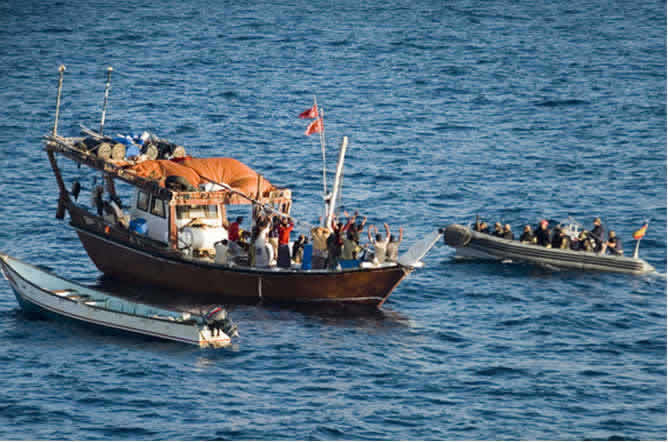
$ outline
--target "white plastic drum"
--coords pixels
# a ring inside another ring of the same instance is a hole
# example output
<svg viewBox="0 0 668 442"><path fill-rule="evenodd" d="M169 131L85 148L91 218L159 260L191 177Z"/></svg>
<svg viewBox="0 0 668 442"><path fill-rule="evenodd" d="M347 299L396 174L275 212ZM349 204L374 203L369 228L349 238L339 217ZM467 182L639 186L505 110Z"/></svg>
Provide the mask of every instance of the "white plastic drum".
<svg viewBox="0 0 668 442"><path fill-rule="evenodd" d="M184 242L190 242L187 245L193 249L214 249L214 243L215 243L224 239L228 239L227 230L221 227L190 227L190 226L183 229ZM191 240L190 241L186 240L186 237Z"/></svg>

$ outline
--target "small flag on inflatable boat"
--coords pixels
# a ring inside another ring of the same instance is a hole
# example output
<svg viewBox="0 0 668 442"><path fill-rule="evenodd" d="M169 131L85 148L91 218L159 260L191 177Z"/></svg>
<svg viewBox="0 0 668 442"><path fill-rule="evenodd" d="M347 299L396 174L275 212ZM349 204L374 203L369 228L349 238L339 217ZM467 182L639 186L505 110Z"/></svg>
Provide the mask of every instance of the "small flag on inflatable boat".
<svg viewBox="0 0 668 442"><path fill-rule="evenodd" d="M299 118L308 119L313 119L318 117L318 113L317 104L314 104L311 108L299 114Z"/></svg>
<svg viewBox="0 0 668 442"><path fill-rule="evenodd" d="M319 118L310 123L305 132L305 135L310 135L314 133L321 133L323 130L323 123L322 118Z"/></svg>
<svg viewBox="0 0 668 442"><path fill-rule="evenodd" d="M647 229L648 225L646 222L642 227L633 233L633 238L637 240L639 240L644 237L645 234Z"/></svg>

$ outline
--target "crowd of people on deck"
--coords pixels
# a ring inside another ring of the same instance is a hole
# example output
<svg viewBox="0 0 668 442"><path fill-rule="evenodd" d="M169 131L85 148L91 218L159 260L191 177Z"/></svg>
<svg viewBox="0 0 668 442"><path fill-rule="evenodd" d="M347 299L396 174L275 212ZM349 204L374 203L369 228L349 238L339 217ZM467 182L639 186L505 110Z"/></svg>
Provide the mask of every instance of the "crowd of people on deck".
<svg viewBox="0 0 668 442"><path fill-rule="evenodd" d="M385 235L380 234L374 225L368 225L367 230L368 243L362 244L361 239L367 220L366 216L360 219L358 211L351 216L344 211L345 223L335 216L330 227L317 226L311 229L309 237L301 233L290 248L290 238L295 225L291 218L257 210L254 214L254 223L250 232L241 229L244 217L240 216L227 226L228 239L216 243L215 263L227 264L231 258L246 255L250 267L271 267L290 268L295 264L301 265L307 258L311 263L302 268L323 269L337 269L359 267L363 261L377 265L398 260L399 246L403 238L403 228L400 228L398 238L391 234L388 224L384 224ZM307 257L304 253L309 240L313 244Z"/></svg>
<svg viewBox="0 0 668 442"><path fill-rule="evenodd" d="M622 243L613 229L609 231L607 239L600 218L596 217L593 223L593 228L589 231L583 230L576 236L570 236L566 229L559 225L550 229L548 220L542 219L534 229L528 224L524 226L522 233L519 238L520 243L533 244L549 248L592 252L602 254L607 254L619 256L623 255ZM514 235L509 224L496 223L492 232L487 223L477 219L473 229L478 232L509 240L515 240Z"/></svg>

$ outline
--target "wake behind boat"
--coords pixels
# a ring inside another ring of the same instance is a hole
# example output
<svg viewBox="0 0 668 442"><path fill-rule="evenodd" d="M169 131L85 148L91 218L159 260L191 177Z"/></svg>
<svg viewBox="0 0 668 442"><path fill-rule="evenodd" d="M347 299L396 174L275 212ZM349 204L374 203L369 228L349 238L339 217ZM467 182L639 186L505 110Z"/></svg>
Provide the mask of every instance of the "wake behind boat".
<svg viewBox="0 0 668 442"><path fill-rule="evenodd" d="M545 266L552 266L560 268L627 273L639 275L649 273L656 269L644 260L637 257L632 257L605 255L597 253L556 248L548 248L533 244L526 244L516 240L505 239L484 233L478 232L471 228L457 224L451 224L445 228L444 240L447 245L456 249L456 257L461 258L469 258L499 260L511 260L517 262L523 262Z"/></svg>
<svg viewBox="0 0 668 442"><path fill-rule="evenodd" d="M20 305L26 312L63 319L64 318L85 324L97 326L109 329L206 347L218 347L227 345L236 334L236 327L227 317L226 311L219 307L202 316L168 310L134 302L83 286L57 276L7 255L0 254L0 269L12 288Z"/></svg>

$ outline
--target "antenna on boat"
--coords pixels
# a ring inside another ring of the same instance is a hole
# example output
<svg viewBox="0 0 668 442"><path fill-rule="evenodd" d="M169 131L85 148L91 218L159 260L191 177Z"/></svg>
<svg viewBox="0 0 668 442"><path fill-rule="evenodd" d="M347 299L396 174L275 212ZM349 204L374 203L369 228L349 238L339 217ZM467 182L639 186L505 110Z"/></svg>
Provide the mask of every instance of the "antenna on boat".
<svg viewBox="0 0 668 442"><path fill-rule="evenodd" d="M65 65L60 64L59 69L59 80L57 94L57 98L55 118L54 125L52 133L53 136L57 136L57 132L59 116L59 111L61 100L61 96L62 88L64 73L66 69Z"/></svg>
<svg viewBox="0 0 668 442"><path fill-rule="evenodd" d="M107 81L105 85L105 90L103 106L101 119L100 126L100 132L99 130L100 135L103 135L103 131L105 122L106 110L108 100L109 92L111 85L111 74L113 69L110 65L107 69Z"/></svg>
<svg viewBox="0 0 668 442"><path fill-rule="evenodd" d="M341 144L337 166L334 184L333 183L332 193L331 197L329 201L328 210L325 227L329 229L331 225L335 210L336 202L339 196L340 186L341 177L343 170L344 159L348 143L348 137L344 136Z"/></svg>

